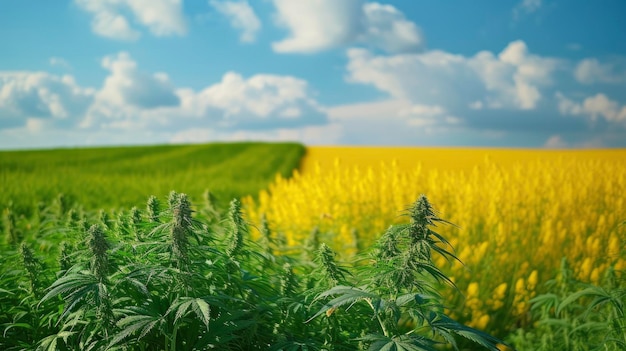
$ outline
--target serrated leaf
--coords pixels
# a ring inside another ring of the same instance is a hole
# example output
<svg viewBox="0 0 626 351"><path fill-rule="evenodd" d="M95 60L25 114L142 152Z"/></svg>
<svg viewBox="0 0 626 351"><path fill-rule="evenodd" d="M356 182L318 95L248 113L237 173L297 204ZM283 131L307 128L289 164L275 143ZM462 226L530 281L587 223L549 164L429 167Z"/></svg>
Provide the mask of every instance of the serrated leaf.
<svg viewBox="0 0 626 351"><path fill-rule="evenodd" d="M450 333L450 332L463 337L476 343L492 351L500 351L497 347L498 344L505 344L503 341L479 330L466 326L441 313L431 312L428 322L431 327L439 333Z"/></svg>
<svg viewBox="0 0 626 351"><path fill-rule="evenodd" d="M117 325L121 328L120 332L114 335L113 339L109 342L109 347L113 346L120 342L129 336L140 330L142 330L149 326L152 323L158 322L158 320L155 321L155 317L148 315L131 315L123 318L118 321ZM139 339L147 333L141 332L142 336L139 337Z"/></svg>
<svg viewBox="0 0 626 351"><path fill-rule="evenodd" d="M402 350L413 351L438 351L434 346L438 343L434 341L417 335L401 335L392 337L388 337L384 335L376 334L370 334L358 339L370 343L368 351L378 351L393 350L398 351Z"/></svg>
<svg viewBox="0 0 626 351"><path fill-rule="evenodd" d="M202 321L207 328L208 330L210 319L210 307L208 303L202 299L201 298L198 298L194 299L194 310L199 319Z"/></svg>
<svg viewBox="0 0 626 351"><path fill-rule="evenodd" d="M336 309L345 305L351 305L361 300L379 301L380 297L377 295L359 288L344 286L336 286L328 290L319 294L314 300L319 300L330 296L341 295L326 303L316 314L307 320L308 322L325 313L332 308Z"/></svg>
<svg viewBox="0 0 626 351"><path fill-rule="evenodd" d="M83 288L89 285L98 283L96 277L91 274L73 273L60 278L55 281L51 286L48 293L42 298L38 305L58 295L62 295L67 292L74 293L79 289Z"/></svg>
<svg viewBox="0 0 626 351"><path fill-rule="evenodd" d="M401 307L414 302L419 305L423 305L427 303L428 301L432 299L432 296L418 293L417 294L413 293L409 293L409 294L402 295L397 298L395 302L397 306Z"/></svg>

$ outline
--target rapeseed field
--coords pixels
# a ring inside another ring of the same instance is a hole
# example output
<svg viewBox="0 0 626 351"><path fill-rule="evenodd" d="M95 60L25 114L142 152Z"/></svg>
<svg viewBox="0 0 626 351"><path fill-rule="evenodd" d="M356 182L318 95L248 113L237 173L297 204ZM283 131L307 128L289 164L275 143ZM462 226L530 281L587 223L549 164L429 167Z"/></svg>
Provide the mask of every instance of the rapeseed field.
<svg viewBox="0 0 626 351"><path fill-rule="evenodd" d="M540 150L403 148L309 147L300 169L290 178L277 177L274 183L255 200L245 199L248 218L253 223L259 223L263 215L289 248L297 249L309 240L312 232L339 252L346 262L376 241L390 224L405 221L401 215L406 205L421 194L427 196L441 216L455 226L440 226L440 234L448 238L462 264L438 258L437 265L443 268L463 294L448 294L451 315L479 329L505 332L530 323L530 299L545 291L545 282L557 277L565 261L577 280L600 285L609 272L626 269L626 259L623 239L626 234L626 150Z"/></svg>

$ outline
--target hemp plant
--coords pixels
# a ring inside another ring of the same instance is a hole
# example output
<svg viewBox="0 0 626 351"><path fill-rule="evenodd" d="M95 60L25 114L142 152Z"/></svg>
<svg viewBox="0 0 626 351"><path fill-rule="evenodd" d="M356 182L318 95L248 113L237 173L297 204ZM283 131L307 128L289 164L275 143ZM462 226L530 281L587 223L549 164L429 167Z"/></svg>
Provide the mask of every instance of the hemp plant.
<svg viewBox="0 0 626 351"><path fill-rule="evenodd" d="M156 198L150 198L144 210L116 211L116 221L110 221L107 212L84 214L78 226L74 218L48 237L59 239L56 259L39 260L32 246L24 245L21 249L23 270L0 277L0 281L19 283L24 289L11 291L0 289L0 327L4 328L0 341L0 349L12 351L25 349L58 350L281 350L439 350L440 344L456 345L456 336L463 336L493 351L499 341L477 330L461 325L444 314L437 288L451 281L431 262L434 254L456 259L445 247L450 244L432 229L444 221L437 216L425 197L421 197L408 211L411 223L390 228L371 252L354 265L344 265L329 246L319 242L319 230L314 230L302 254L273 254L282 248L273 240L268 222L260 224L262 243L253 242L239 200L233 200L222 218L204 219L205 212L195 210L186 194L171 192L161 211ZM87 225L86 218L98 224ZM0 264L9 261L0 257Z"/></svg>
<svg viewBox="0 0 626 351"><path fill-rule="evenodd" d="M81 262L71 267L49 287L45 296L40 300L39 305L53 301L60 296L64 303L63 309L57 320L58 329L56 333L40 340L38 347L47 350L53 350L60 346L59 341L63 339L63 344L70 345L80 345L84 349L104 349L105 341L113 331L114 326L113 303L110 289L116 285L109 280L110 270L109 254L110 248L104 229L99 225L91 225L86 236L88 248L85 254L91 258L86 266ZM77 327L82 325L82 329Z"/></svg>
<svg viewBox="0 0 626 351"><path fill-rule="evenodd" d="M626 349L626 281L624 277L625 271L616 271L613 266L608 270L600 283L596 285L580 281L574 278L574 273L567 261L564 257L561 262L560 272L556 278L545 282L547 292L537 296L529 301L532 305L531 312L535 327L529 330L519 329L507 338L520 350L535 350L539 351L558 350L595 350L614 351Z"/></svg>
<svg viewBox="0 0 626 351"><path fill-rule="evenodd" d="M438 350L440 344L448 344L457 349L456 336L466 338L489 350L497 351L502 341L483 332L461 324L446 315L437 288L442 284L454 284L433 262L433 254L438 254L452 260L459 260L448 248L451 244L433 229L438 224L448 224L445 220L439 218L426 197L422 195L407 211L411 223L390 227L378 242L374 250L355 274L351 284L344 283L341 275L335 275L336 267L321 260L323 265L327 266L327 277L337 285L317 295L314 302L323 304L308 322L324 317L329 320L337 320L329 326L343 328L341 332L329 332L337 337L332 344L344 343L373 350ZM328 258L328 251L324 247L322 257Z"/></svg>

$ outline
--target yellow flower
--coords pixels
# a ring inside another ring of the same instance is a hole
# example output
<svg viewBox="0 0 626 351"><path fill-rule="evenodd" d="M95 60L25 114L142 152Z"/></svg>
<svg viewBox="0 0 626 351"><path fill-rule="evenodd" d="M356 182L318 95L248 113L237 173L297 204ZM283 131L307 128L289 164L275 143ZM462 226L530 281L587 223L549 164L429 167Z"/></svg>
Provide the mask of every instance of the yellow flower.
<svg viewBox="0 0 626 351"><path fill-rule="evenodd" d="M626 150L547 151L480 149L309 147L300 170L290 178L279 177L255 200L251 197L244 199L247 215L253 225L258 225L261 214L265 213L273 231L284 236L293 251L302 244L314 226L318 227L322 236L320 240L329 243L347 261L360 250L369 248L390 225L407 221L398 215L421 194L426 194L442 217L460 227L438 226L435 230L452 243L464 265L448 263L434 254L434 260L446 275L455 277L455 284L468 296L446 294L447 304L458 310L458 316L486 315L492 310L507 307L510 314L519 316L527 311L526 301L534 295L537 288L557 270L563 257L571 264L578 279L598 281L613 264L616 270L626 270L622 238L626 236L626 226L619 226L626 211L626 177ZM511 304L504 304L507 293L512 294ZM487 296L484 301L472 297Z"/></svg>
<svg viewBox="0 0 626 351"><path fill-rule="evenodd" d="M506 293L508 285L507 283L501 283L495 290L495 297L499 299L503 299Z"/></svg>
<svg viewBox="0 0 626 351"><path fill-rule="evenodd" d="M485 330L486 327L490 320L490 319L489 315L485 315L487 314L480 316L475 325L476 328L480 330Z"/></svg>
<svg viewBox="0 0 626 351"><path fill-rule="evenodd" d="M537 278L537 270L533 270L530 275L528 279L528 290L533 290L536 288L538 276Z"/></svg>
<svg viewBox="0 0 626 351"><path fill-rule="evenodd" d="M473 282L469 284L467 290L467 298L479 296L478 295L478 291L479 291L478 287L478 283L474 282Z"/></svg>

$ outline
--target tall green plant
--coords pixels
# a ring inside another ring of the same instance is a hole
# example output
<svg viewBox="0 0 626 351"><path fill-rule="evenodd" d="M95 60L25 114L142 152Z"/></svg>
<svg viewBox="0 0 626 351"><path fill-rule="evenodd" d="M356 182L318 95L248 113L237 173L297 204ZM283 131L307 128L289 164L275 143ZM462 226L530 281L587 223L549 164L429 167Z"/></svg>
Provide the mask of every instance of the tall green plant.
<svg viewBox="0 0 626 351"><path fill-rule="evenodd" d="M425 197L420 197L407 213L411 218L410 224L391 227L371 252L354 265L342 264L328 246L319 242L315 230L304 254L274 255L279 249L267 222L260 225L264 239L259 245L250 239L250 229L238 200L233 200L223 219L202 217L214 212L196 211L186 194L171 192L162 210L155 197L150 198L144 212L138 209L116 212L116 222L111 221L107 212L76 215L70 208L63 212L65 228L54 229L53 224L39 226L49 232L42 237L46 240L58 240L57 258L40 261L31 246L23 245L21 252L23 265L13 272L4 269L7 258L1 258L0 282L21 288L10 290L0 287L0 323L5 331L0 341L0 349L13 350L222 350L436 350L443 344L456 345L456 336L468 338L493 351L499 341L486 334L459 324L444 314L437 288L451 281L432 263L432 256L437 254L456 259L445 247L449 245L433 228L444 221L437 216ZM20 257L17 251L11 257Z"/></svg>
<svg viewBox="0 0 626 351"><path fill-rule="evenodd" d="M354 277L353 284L337 285L317 295L315 301L324 303L309 321L325 316L328 320L343 319L338 325L345 329L344 333L334 334L344 338L342 342L350 344L354 347L363 346L370 350L436 350L439 344L448 343L457 349L456 336L466 338L490 350L498 350L497 346L501 341L481 331L463 325L446 316L437 288L442 283L453 284L434 264L431 257L435 253L450 259L458 259L446 247L450 244L433 229L437 224L448 222L438 217L425 196L421 196L408 210L407 214L410 218L410 224L391 227L379 241L375 251ZM339 282L338 275L330 273L334 270L332 264L327 270L332 281ZM347 328L357 325L354 332ZM400 322L409 318L412 323Z"/></svg>
<svg viewBox="0 0 626 351"><path fill-rule="evenodd" d="M558 350L570 351L581 350L598 350L611 351L626 350L626 286L624 286L624 273L609 269L600 286L584 283L575 279L573 273L566 260L563 258L560 271L556 279L551 280L546 283L547 292L530 300L532 316L535 321L534 327L527 330L520 329L508 339L520 350L535 350L539 351Z"/></svg>

